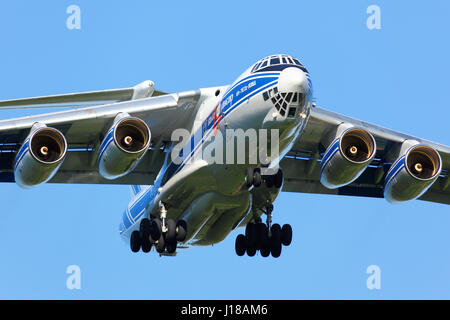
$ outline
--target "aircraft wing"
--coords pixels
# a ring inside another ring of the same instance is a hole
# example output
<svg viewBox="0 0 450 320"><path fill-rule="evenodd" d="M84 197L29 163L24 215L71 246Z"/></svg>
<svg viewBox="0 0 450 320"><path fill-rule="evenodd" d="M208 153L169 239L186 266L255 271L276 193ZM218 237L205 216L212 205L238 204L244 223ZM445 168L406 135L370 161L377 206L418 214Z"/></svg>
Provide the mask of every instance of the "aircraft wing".
<svg viewBox="0 0 450 320"><path fill-rule="evenodd" d="M117 102L126 101L144 98L152 96L157 96L165 94L165 93L154 89L154 82L147 80L133 87L116 89L86 92L73 93L21 99L17 99L0 101L0 109L34 108L53 107L59 108L64 107L73 107L88 106Z"/></svg>
<svg viewBox="0 0 450 320"><path fill-rule="evenodd" d="M163 152L161 148L166 141L170 141L172 131L176 128L191 128L200 96L200 90L196 90L145 98L132 98L134 91L127 99L134 99L129 101L44 114L0 121L0 182L14 182L13 165L17 152L28 135L33 124L38 122L57 129L64 134L68 143L68 150L65 160L57 172L49 182L62 183L121 184L152 185L163 163ZM146 122L151 131L153 145L133 171L125 176L112 181L104 178L98 173L98 166L97 159L99 146L117 114L121 112L125 112ZM67 95L63 95L58 98L50 97L38 98L37 100L25 99L13 105L29 104L36 105L42 102L53 102L60 103ZM108 91L107 96L125 99L126 95L122 89ZM95 100L99 98L97 94L86 94ZM81 101L84 94L73 94ZM0 106L11 105L10 101L4 103L0 102Z"/></svg>
<svg viewBox="0 0 450 320"><path fill-rule="evenodd" d="M417 141L432 147L438 151L442 160L442 171L437 181L418 199L435 202L450 204L450 180L448 176L450 169L450 147L404 134L335 113L321 108L311 108L311 115L304 132L296 142L293 148L283 159L280 164L284 174L284 180L283 191L292 192L377 197L382 198L384 190L384 179L392 163L388 158L390 151L408 139ZM348 123L366 130L374 136L377 146L375 157L369 166L357 180L346 186L335 189L328 189L320 183L320 164L325 151L328 146L324 145L326 136L342 123Z"/></svg>

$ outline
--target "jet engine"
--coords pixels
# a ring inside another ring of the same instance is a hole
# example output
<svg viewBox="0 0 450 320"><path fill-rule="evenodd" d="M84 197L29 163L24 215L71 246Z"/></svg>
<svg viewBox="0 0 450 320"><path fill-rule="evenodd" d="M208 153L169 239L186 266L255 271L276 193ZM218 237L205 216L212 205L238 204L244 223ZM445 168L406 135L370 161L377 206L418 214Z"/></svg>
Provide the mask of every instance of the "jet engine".
<svg viewBox="0 0 450 320"><path fill-rule="evenodd" d="M376 144L375 140L371 134L365 130L358 128L348 128L335 138L326 151L322 159L321 166L321 176L320 181L326 188L333 189L346 185L357 179L370 163L374 157L376 150Z"/></svg>
<svg viewBox="0 0 450 320"><path fill-rule="evenodd" d="M385 180L384 196L389 202L393 203L416 199L426 191L436 180L441 172L442 164L441 158L438 152L434 149L425 145L418 144L411 147L395 161L388 171Z"/></svg>
<svg viewBox="0 0 450 320"><path fill-rule="evenodd" d="M99 161L99 173L104 177L111 180L125 175L134 169L145 154L149 147L151 138L151 134L149 129L145 122L137 118L128 116L124 116L115 122L108 132L106 136L101 144L98 157Z"/></svg>
<svg viewBox="0 0 450 320"><path fill-rule="evenodd" d="M31 132L19 150L14 163L14 175L17 184L22 187L31 187L47 181L55 174L62 163L67 151L67 143L63 134L56 129L48 127L44 125L35 125Z"/></svg>

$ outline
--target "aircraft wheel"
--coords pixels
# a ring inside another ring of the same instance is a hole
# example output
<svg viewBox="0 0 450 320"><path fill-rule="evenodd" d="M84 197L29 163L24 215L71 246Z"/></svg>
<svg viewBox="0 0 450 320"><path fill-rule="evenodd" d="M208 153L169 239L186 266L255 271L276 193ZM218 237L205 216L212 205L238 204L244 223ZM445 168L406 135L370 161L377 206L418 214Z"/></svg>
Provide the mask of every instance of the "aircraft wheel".
<svg viewBox="0 0 450 320"><path fill-rule="evenodd" d="M151 223L149 219L145 218L141 220L140 225L139 231L140 237L141 239L145 239L149 237L151 229Z"/></svg>
<svg viewBox="0 0 450 320"><path fill-rule="evenodd" d="M246 167L246 172L245 179L247 187L251 187L253 184L253 169L248 167L247 169Z"/></svg>
<svg viewBox="0 0 450 320"><path fill-rule="evenodd" d="M175 253L176 251L177 245L176 241L172 241L174 242L167 242L166 247L166 249L169 254Z"/></svg>
<svg viewBox="0 0 450 320"><path fill-rule="evenodd" d="M272 188L274 184L274 180L272 175L269 175L265 177L265 181L267 189L268 188Z"/></svg>
<svg viewBox="0 0 450 320"><path fill-rule="evenodd" d="M247 245L247 254L249 257L253 257L256 253L257 250L255 245Z"/></svg>
<svg viewBox="0 0 450 320"><path fill-rule="evenodd" d="M161 234L156 244L155 245L156 251L159 253L163 253L166 247L165 241L166 242L163 234Z"/></svg>
<svg viewBox="0 0 450 320"><path fill-rule="evenodd" d="M130 245L132 252L137 252L140 250L141 244L141 240L139 235L139 231L136 230L132 232L130 239Z"/></svg>
<svg viewBox="0 0 450 320"><path fill-rule="evenodd" d="M146 253L150 252L152 245L152 244L148 237L147 239L142 239L142 250L145 254Z"/></svg>
<svg viewBox="0 0 450 320"><path fill-rule="evenodd" d="M261 222L256 224L257 240L257 249L259 249L263 247L268 241L268 230L266 224L265 224Z"/></svg>
<svg viewBox="0 0 450 320"><path fill-rule="evenodd" d="M254 245L256 245L257 239L257 235L256 224L252 222L249 222L246 227L245 234L246 237L249 244Z"/></svg>
<svg viewBox="0 0 450 320"><path fill-rule="evenodd" d="M176 224L174 220L172 219L166 219L167 232L165 236L166 242L176 242Z"/></svg>
<svg viewBox="0 0 450 320"><path fill-rule="evenodd" d="M259 187L261 184L262 180L261 173L259 171L255 170L254 172L253 179L253 184L255 187Z"/></svg>
<svg viewBox="0 0 450 320"><path fill-rule="evenodd" d="M284 224L281 230L281 241L284 246L288 246L291 244L292 238L292 227L288 224Z"/></svg>
<svg viewBox="0 0 450 320"><path fill-rule="evenodd" d="M246 243L247 241L245 236L241 234L237 236L235 244L235 250L237 255L239 256L243 256L245 253L247 244Z"/></svg>
<svg viewBox="0 0 450 320"><path fill-rule="evenodd" d="M162 229L162 223L160 219L156 218L157 219L152 219L151 222L150 234L151 238L155 241L159 239L161 237Z"/></svg>
<svg viewBox="0 0 450 320"><path fill-rule="evenodd" d="M279 224L273 224L271 230L271 236L270 240L271 246L271 252L272 256L276 258L280 256L281 254L282 247L281 238L281 229Z"/></svg>
<svg viewBox="0 0 450 320"><path fill-rule="evenodd" d="M184 220L180 220L177 222L176 229L176 241L181 242L185 241L187 234L187 225L185 221Z"/></svg>
<svg viewBox="0 0 450 320"><path fill-rule="evenodd" d="M281 169L278 169L277 173L274 176L274 186L277 188L281 188L283 181L283 174Z"/></svg>
<svg viewBox="0 0 450 320"><path fill-rule="evenodd" d="M262 257L268 257L270 255L271 251L271 249L269 243L264 244L261 248L260 251Z"/></svg>

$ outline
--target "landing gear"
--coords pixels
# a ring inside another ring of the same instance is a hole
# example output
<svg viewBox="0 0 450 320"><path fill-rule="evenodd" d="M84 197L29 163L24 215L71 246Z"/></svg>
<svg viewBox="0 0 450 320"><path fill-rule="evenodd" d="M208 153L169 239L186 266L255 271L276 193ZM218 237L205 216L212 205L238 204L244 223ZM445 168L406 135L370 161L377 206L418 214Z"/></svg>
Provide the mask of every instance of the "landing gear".
<svg viewBox="0 0 450 320"><path fill-rule="evenodd" d="M183 220L176 221L172 219L166 219L167 212L164 207L164 205L161 205L161 219L157 218L151 219L145 218L141 220L139 229L132 232L130 239L130 247L133 252L138 252L141 248L143 252L150 252L152 247L154 246L156 251L161 254L166 251L170 254L174 254L176 251L178 242L184 242L187 235L187 223Z"/></svg>
<svg viewBox="0 0 450 320"><path fill-rule="evenodd" d="M237 236L235 244L235 249L236 253L238 256L242 256L245 254L247 246L247 240L245 236L241 234Z"/></svg>
<svg viewBox="0 0 450 320"><path fill-rule="evenodd" d="M249 189L252 186L257 187L261 186L262 182L265 182L266 187L269 188L275 187L276 188L281 188L283 181L283 174L281 170L282 169L278 169L277 173L273 175L262 175L260 169L261 168L247 168L245 172L245 179L246 185Z"/></svg>
<svg viewBox="0 0 450 320"><path fill-rule="evenodd" d="M282 169L278 169L277 173L273 175L269 175L263 176L267 188L271 188L274 187L279 189L280 188L281 188L283 181L283 174L281 170Z"/></svg>
<svg viewBox="0 0 450 320"><path fill-rule="evenodd" d="M245 179L247 187L250 188L251 186L258 187L261 185L262 179L261 173L259 168L254 169L250 168L247 168L245 174Z"/></svg>
<svg viewBox="0 0 450 320"><path fill-rule="evenodd" d="M249 222L246 227L245 235L241 234L237 236L235 248L238 256L243 256L246 252L248 256L254 256L259 249L262 257L267 257L271 254L273 258L278 258L281 254L282 250L282 246L290 246L292 239L292 227L288 224L284 224L282 228L279 224L272 224L272 217L273 205L267 206L265 211L266 217L266 224L260 221L256 222Z"/></svg>
<svg viewBox="0 0 450 320"><path fill-rule="evenodd" d="M138 231L133 231L130 238L130 245L132 252L137 252L140 250L141 244L141 239Z"/></svg>

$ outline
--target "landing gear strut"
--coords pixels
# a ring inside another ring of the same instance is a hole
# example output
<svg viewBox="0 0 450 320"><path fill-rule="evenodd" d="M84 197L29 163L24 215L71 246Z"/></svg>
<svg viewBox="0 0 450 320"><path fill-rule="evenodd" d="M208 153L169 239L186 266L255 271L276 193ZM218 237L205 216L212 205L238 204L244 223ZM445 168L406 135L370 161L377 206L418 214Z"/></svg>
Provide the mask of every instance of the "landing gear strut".
<svg viewBox="0 0 450 320"><path fill-rule="evenodd" d="M141 220L139 231L136 230L132 232L130 239L130 247L133 252L137 252L141 249L146 253L151 251L152 246L154 246L156 251L161 254L167 251L167 253L172 254L176 252L177 244L179 242L184 242L187 234L187 223L183 220L179 220L175 222L175 220L166 218L167 212L163 204L160 205L161 219L157 218L151 219L145 218Z"/></svg>
<svg viewBox="0 0 450 320"><path fill-rule="evenodd" d="M288 224L283 225L281 228L279 224L272 224L272 217L273 205L271 204L266 207L264 212L266 215L266 223L262 223L260 218L259 221L249 222L246 227L245 235L241 234L237 236L235 246L236 254L239 256L243 256L246 252L248 256L254 256L258 250L264 258L270 255L275 258L278 258L281 254L282 250L282 246L290 246L292 239L292 227Z"/></svg>

